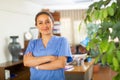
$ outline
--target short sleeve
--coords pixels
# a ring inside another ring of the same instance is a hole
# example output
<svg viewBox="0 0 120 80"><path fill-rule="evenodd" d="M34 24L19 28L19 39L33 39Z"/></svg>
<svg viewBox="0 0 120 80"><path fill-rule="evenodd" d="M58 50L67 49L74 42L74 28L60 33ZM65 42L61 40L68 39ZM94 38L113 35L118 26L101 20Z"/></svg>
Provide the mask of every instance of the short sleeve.
<svg viewBox="0 0 120 80"><path fill-rule="evenodd" d="M62 38L62 39L59 51L58 54L59 52L58 56L66 56L67 58L67 62L72 62L73 61L71 52L70 47L66 38Z"/></svg>
<svg viewBox="0 0 120 80"><path fill-rule="evenodd" d="M34 45L34 41L32 40L30 40L26 50L24 54L26 54L30 52L33 52Z"/></svg>

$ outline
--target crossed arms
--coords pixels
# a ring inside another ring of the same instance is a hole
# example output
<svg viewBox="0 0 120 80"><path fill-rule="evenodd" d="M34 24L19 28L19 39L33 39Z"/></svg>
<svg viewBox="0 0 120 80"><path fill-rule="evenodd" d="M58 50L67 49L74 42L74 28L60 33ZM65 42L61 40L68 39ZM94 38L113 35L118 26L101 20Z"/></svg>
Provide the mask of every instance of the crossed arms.
<svg viewBox="0 0 120 80"><path fill-rule="evenodd" d="M64 68L66 63L66 57L64 56L59 57L53 56L49 56L35 57L31 54L33 53L29 53L27 54L24 55L23 63L24 61L24 66L31 67L37 67L37 69L48 70L53 70L57 69Z"/></svg>

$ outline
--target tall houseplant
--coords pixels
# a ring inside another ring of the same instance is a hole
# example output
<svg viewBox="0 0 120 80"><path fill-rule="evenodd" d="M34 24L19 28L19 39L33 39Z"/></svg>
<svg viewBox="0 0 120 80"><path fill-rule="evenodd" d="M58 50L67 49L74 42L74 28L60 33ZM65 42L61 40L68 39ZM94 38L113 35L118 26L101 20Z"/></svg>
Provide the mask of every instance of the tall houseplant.
<svg viewBox="0 0 120 80"><path fill-rule="evenodd" d="M98 49L100 53L97 57L97 59L100 59L100 57L103 64L108 64L112 70L116 71L117 73L117 75L112 79L115 80L120 80L120 45L119 41L117 44L118 44L116 47L116 42L113 40L116 38L118 38L118 42L120 39L120 0L100 0L99 2L95 2L91 5L90 5L88 10L87 11L86 19L85 20L86 24L92 23L97 24L98 24L98 29L93 35L91 39L87 48L90 49L95 48L97 46Z"/></svg>

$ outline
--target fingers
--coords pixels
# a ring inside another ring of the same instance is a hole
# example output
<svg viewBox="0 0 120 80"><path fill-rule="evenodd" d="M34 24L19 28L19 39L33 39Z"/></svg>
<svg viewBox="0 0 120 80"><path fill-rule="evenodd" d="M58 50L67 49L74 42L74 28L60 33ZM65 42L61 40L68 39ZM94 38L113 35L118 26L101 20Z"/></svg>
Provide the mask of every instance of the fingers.
<svg viewBox="0 0 120 80"><path fill-rule="evenodd" d="M30 53L28 53L29 56L33 56L32 55L31 51Z"/></svg>

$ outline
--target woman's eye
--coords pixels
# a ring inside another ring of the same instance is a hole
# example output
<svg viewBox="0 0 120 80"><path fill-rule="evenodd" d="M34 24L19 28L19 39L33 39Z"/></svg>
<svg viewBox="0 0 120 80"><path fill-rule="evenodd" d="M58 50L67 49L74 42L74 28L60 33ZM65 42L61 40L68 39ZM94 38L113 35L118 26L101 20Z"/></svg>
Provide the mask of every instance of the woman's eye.
<svg viewBox="0 0 120 80"><path fill-rule="evenodd" d="M50 23L48 20L46 23Z"/></svg>
<svg viewBox="0 0 120 80"><path fill-rule="evenodd" d="M38 23L41 24L43 23Z"/></svg>

